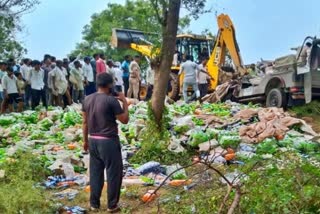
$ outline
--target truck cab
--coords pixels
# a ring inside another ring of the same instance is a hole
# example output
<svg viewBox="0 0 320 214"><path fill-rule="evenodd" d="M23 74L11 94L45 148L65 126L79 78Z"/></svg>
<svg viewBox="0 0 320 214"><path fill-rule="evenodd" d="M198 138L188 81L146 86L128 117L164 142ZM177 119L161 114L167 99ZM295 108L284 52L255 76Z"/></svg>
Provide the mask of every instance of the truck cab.
<svg viewBox="0 0 320 214"><path fill-rule="evenodd" d="M297 54L298 55L290 55L279 58L274 61L271 69L261 77L248 78L245 76L240 80L241 85L236 99L240 102L265 102L267 107L281 107L292 106L301 103L310 102L311 98L320 97L320 40L312 37L307 37ZM298 60L302 53L303 48L308 41L312 44L310 48L310 53L308 58L305 63Z"/></svg>

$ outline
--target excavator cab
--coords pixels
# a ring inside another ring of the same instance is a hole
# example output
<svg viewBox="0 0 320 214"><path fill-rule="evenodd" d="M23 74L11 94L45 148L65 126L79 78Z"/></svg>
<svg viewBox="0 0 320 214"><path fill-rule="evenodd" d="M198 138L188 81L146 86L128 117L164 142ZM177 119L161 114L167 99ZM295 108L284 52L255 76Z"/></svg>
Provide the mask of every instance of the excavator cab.
<svg viewBox="0 0 320 214"><path fill-rule="evenodd" d="M176 54L178 54L178 60L177 64L172 66L171 69L171 80L169 85L168 92L169 97L175 100L179 99L181 92L182 94L182 89L184 74L178 75L180 68L181 63L183 63L188 55L191 56L191 60L199 64L203 58L208 58L211 54L214 42L213 38L204 35L186 34L181 34L177 35L176 44ZM192 88L189 88L188 91L192 93Z"/></svg>
<svg viewBox="0 0 320 214"><path fill-rule="evenodd" d="M181 35L177 35L176 46L176 52L177 50L179 52L179 56L180 62L183 62L186 56L189 55L191 56L193 61L199 63L201 63L202 58L208 58L211 54L212 49L214 42L213 38L206 36L202 35L188 34L179 34Z"/></svg>

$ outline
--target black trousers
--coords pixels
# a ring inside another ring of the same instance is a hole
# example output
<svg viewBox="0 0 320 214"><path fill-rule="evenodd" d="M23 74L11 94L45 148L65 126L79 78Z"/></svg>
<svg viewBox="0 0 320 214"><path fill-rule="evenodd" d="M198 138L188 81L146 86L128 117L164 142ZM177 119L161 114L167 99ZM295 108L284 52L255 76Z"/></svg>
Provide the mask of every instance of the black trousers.
<svg viewBox="0 0 320 214"><path fill-rule="evenodd" d="M127 96L127 94L129 87L129 77L123 77L124 89L125 96Z"/></svg>
<svg viewBox="0 0 320 214"><path fill-rule="evenodd" d="M120 193L122 182L123 168L121 150L120 142L118 138L110 139L95 139L89 138L90 164L90 187L91 191L90 200L91 207L96 208L100 208L100 199L104 184L104 170L107 170L107 188L108 204L108 208L111 209L115 208L118 204L120 197Z"/></svg>
<svg viewBox="0 0 320 214"><path fill-rule="evenodd" d="M32 101L31 87L32 86L28 85L25 87L25 91L24 102L26 107L29 108L30 106L29 102Z"/></svg>
<svg viewBox="0 0 320 214"><path fill-rule="evenodd" d="M89 82L89 83L85 88L85 95L87 96L92 94L96 92L96 87L94 82Z"/></svg>
<svg viewBox="0 0 320 214"><path fill-rule="evenodd" d="M147 92L147 95L146 100L150 100L152 96L153 92L154 85L153 87L153 85L149 85Z"/></svg>
<svg viewBox="0 0 320 214"><path fill-rule="evenodd" d="M208 91L208 84L199 84L200 97L202 98L203 97L206 95L207 95Z"/></svg>
<svg viewBox="0 0 320 214"><path fill-rule="evenodd" d="M34 110L38 105L39 107L40 101L41 99L43 106L45 106L47 110L48 105L47 104L46 94L45 89L40 90L32 89L31 89L32 105L32 110Z"/></svg>

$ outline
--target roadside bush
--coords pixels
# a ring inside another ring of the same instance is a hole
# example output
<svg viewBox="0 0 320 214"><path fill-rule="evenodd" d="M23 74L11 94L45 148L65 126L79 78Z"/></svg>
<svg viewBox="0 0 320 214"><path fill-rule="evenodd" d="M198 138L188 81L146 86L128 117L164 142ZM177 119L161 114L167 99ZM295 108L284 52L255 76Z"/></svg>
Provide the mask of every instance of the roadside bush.
<svg viewBox="0 0 320 214"><path fill-rule="evenodd" d="M285 154L280 161L271 161L248 174L248 179L244 186L244 190L246 193L242 196L240 206L241 213L320 213L320 169L304 160L302 161L296 155L290 154L291 155Z"/></svg>
<svg viewBox="0 0 320 214"><path fill-rule="evenodd" d="M38 182L43 181L46 176L46 172L41 161L35 156L29 153L24 153L20 152L13 158L15 159L10 159L0 166L0 169L5 170L5 177L0 180L0 213L22 213L26 214L49 213L53 213L52 206L51 202L47 199L43 189L41 187L37 187Z"/></svg>

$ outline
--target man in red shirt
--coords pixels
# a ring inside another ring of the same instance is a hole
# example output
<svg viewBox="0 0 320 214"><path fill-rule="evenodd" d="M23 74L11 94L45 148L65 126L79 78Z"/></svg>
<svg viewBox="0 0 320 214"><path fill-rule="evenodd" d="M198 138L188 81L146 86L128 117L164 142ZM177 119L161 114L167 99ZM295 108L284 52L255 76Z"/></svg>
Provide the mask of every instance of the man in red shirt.
<svg viewBox="0 0 320 214"><path fill-rule="evenodd" d="M106 73L107 71L107 67L105 63L105 58L104 54L100 54L98 59L98 57L97 56L96 65L96 73L97 75L101 73Z"/></svg>

